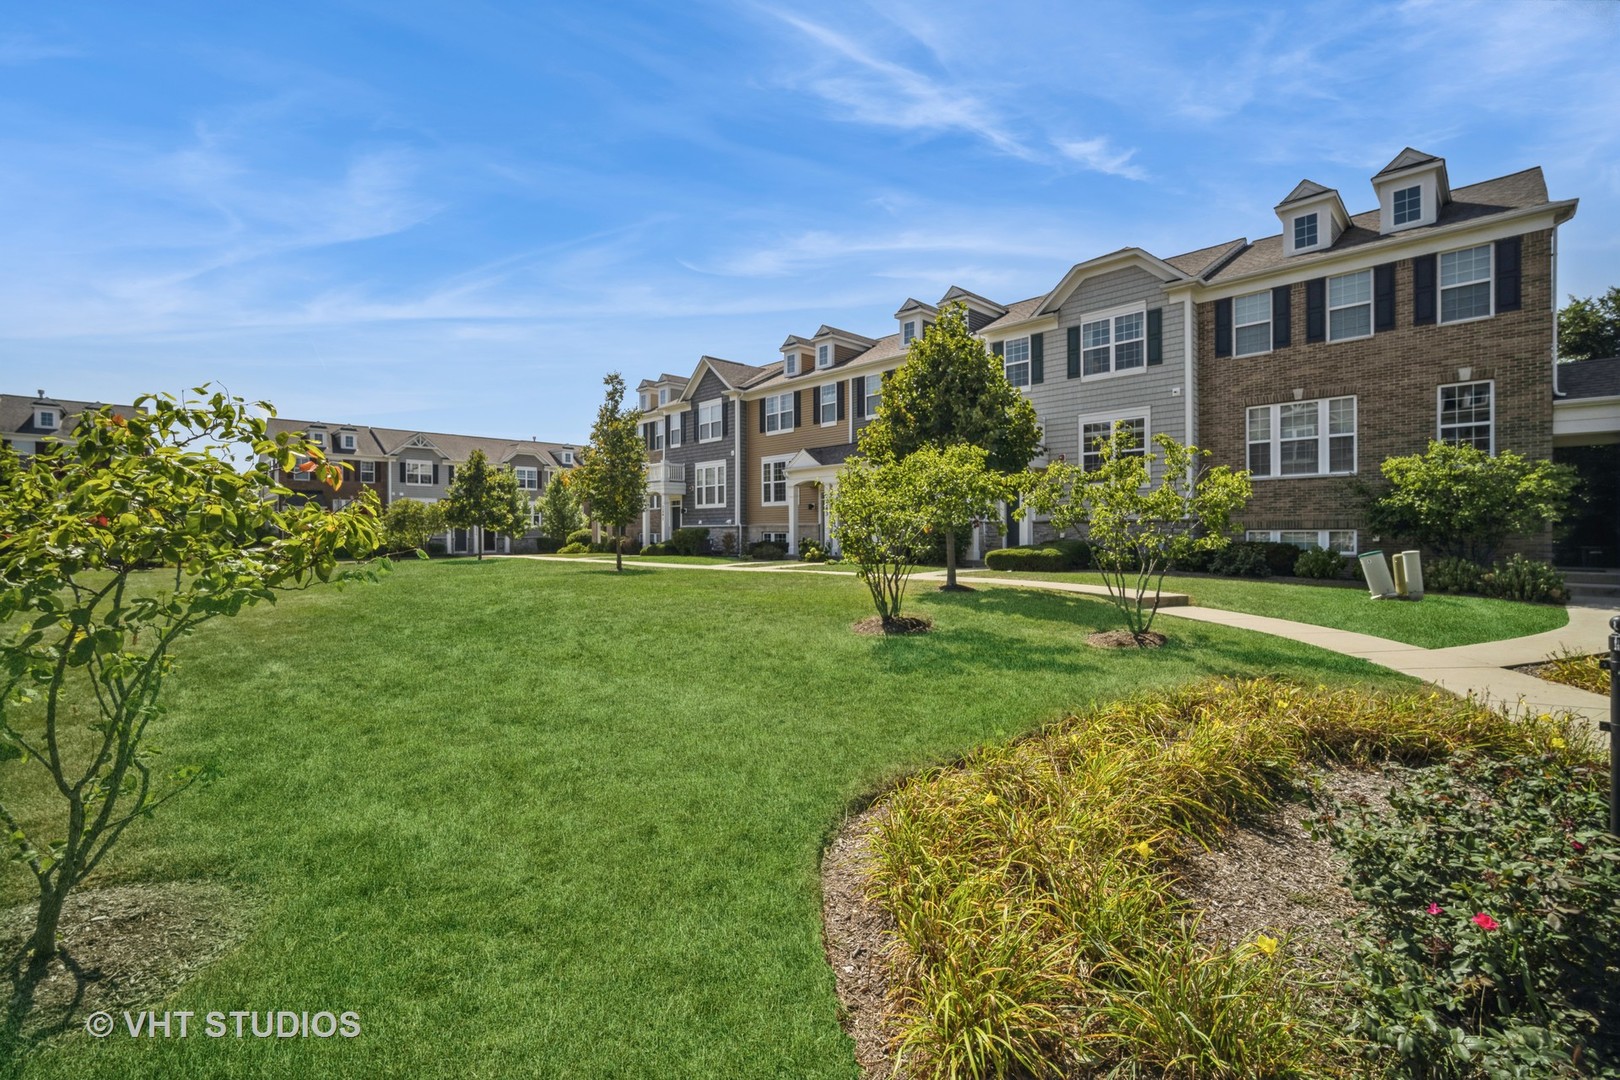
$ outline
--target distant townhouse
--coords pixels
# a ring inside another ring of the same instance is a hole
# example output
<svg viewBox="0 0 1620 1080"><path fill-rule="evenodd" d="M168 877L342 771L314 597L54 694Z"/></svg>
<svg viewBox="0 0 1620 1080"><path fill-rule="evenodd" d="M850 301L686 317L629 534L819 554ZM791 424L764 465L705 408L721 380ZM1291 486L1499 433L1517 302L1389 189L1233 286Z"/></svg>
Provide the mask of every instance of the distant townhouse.
<svg viewBox="0 0 1620 1080"><path fill-rule="evenodd" d="M42 443L67 438L77 424L82 413L102 407L104 403L53 398L40 389L34 397L0 394L0 443L11 447L24 456L36 453ZM120 414L133 415L133 406L118 406Z"/></svg>
<svg viewBox="0 0 1620 1080"><path fill-rule="evenodd" d="M404 497L430 503L443 499L458 467L464 466L474 450L482 450L493 465L511 467L531 503L531 527L521 538L486 533L478 529L451 529L441 538L449 554L519 552L539 533L542 524L536 502L551 479L574 466L578 448L570 444L514 440L282 418L269 421L269 434L303 434L322 449L328 460L345 465L343 482L334 489L309 472L278 473L278 481L303 498L333 509L343 508L369 488L385 506Z"/></svg>
<svg viewBox="0 0 1620 1080"><path fill-rule="evenodd" d="M686 410L680 396L688 381L686 377L663 373L656 379L645 379L637 386L642 416L641 431L648 457L648 487L639 536L643 543L666 542L679 524L682 503L687 493L683 463L665 460L665 445L681 446L685 440L685 430L680 416Z"/></svg>

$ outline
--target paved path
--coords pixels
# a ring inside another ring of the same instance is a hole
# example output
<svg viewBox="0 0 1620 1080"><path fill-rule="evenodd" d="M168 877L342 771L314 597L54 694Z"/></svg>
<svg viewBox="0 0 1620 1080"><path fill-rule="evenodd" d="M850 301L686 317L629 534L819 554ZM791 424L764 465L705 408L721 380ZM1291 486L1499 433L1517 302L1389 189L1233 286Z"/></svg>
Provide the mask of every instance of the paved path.
<svg viewBox="0 0 1620 1080"><path fill-rule="evenodd" d="M1533 663L1566 650L1588 654L1606 650L1609 618L1620 611L1588 606L1570 606L1567 626L1537 635L1458 647L1428 649L1374 636L1269 617L1189 604L1187 595L1165 593L1159 605L1163 616L1206 622L1283 637L1366 660L1511 711L1572 712L1595 723L1609 716L1609 698L1507 669L1511 666ZM972 578L974 586L1024 587L1106 597L1106 588L1091 584L1008 578ZM696 564L637 560L634 565L736 572L819 572L804 564ZM940 581L944 570L917 572L913 581ZM613 558L583 559L569 557L515 556L529 558L612 563Z"/></svg>

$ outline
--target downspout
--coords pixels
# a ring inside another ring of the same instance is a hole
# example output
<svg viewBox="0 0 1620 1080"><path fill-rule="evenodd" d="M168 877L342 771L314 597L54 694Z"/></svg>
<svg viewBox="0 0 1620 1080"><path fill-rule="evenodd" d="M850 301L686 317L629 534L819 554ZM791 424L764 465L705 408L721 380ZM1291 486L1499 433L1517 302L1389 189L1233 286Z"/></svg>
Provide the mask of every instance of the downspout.
<svg viewBox="0 0 1620 1080"><path fill-rule="evenodd" d="M1195 340L1196 336L1195 307L1190 290L1183 298L1184 380L1185 442L1190 445L1197 445L1195 396L1197 391L1196 353ZM1190 491L1196 480L1196 462L1189 464L1187 481Z"/></svg>
<svg viewBox="0 0 1620 1080"><path fill-rule="evenodd" d="M740 557L745 551L744 537L744 474L742 454L743 414L743 401L740 391L734 395L733 421L735 476L733 484L733 496L736 508L737 552Z"/></svg>
<svg viewBox="0 0 1620 1080"><path fill-rule="evenodd" d="M1550 238L1551 254L1551 302L1553 317L1553 329L1551 345L1553 399L1557 399L1567 396L1560 388L1560 371L1558 337L1558 300L1557 277L1558 266L1557 259L1557 225L1552 226Z"/></svg>

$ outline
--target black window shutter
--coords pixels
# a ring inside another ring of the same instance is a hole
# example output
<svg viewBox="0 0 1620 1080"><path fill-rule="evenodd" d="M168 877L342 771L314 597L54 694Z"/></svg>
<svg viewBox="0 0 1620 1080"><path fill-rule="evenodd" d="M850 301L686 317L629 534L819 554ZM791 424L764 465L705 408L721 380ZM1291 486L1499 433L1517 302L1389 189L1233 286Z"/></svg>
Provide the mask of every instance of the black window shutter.
<svg viewBox="0 0 1620 1080"><path fill-rule="evenodd" d="M1274 288L1272 292L1272 339L1273 349L1291 345L1291 286L1285 285Z"/></svg>
<svg viewBox="0 0 1620 1080"><path fill-rule="evenodd" d="M686 425L683 429L685 436L695 438L699 430L699 422L698 407L695 402L693 406L687 413L683 414L683 424Z"/></svg>
<svg viewBox="0 0 1620 1080"><path fill-rule="evenodd" d="M866 395L865 390L866 376L857 376L852 379L852 392L854 399L855 414L856 418L866 418L865 403Z"/></svg>
<svg viewBox="0 0 1620 1080"><path fill-rule="evenodd" d="M446 476L446 483L453 481L455 472L455 466L451 464L446 466L447 471Z"/></svg>
<svg viewBox="0 0 1620 1080"><path fill-rule="evenodd" d="M1030 336L1030 361L1031 367L1030 380L1032 384L1038 384L1044 382L1044 333L1035 333Z"/></svg>
<svg viewBox="0 0 1620 1080"><path fill-rule="evenodd" d="M1306 342L1320 342L1326 340L1326 278L1319 278L1306 281Z"/></svg>
<svg viewBox="0 0 1620 1080"><path fill-rule="evenodd" d="M999 357L1004 356L1004 342L999 341L992 343L991 348L992 353Z"/></svg>
<svg viewBox="0 0 1620 1080"><path fill-rule="evenodd" d="M1437 312L1436 299L1437 256L1431 254L1416 257L1412 260L1413 276L1413 325L1435 324Z"/></svg>
<svg viewBox="0 0 1620 1080"><path fill-rule="evenodd" d="M1067 378L1073 379L1080 377L1080 327L1068 327L1067 332Z"/></svg>
<svg viewBox="0 0 1620 1080"><path fill-rule="evenodd" d="M1373 310L1375 332L1391 330L1395 328L1395 263L1386 263L1373 268L1374 297Z"/></svg>
<svg viewBox="0 0 1620 1080"><path fill-rule="evenodd" d="M407 464L403 459L399 463L399 478L402 483L406 481L407 477Z"/></svg>
<svg viewBox="0 0 1620 1080"><path fill-rule="evenodd" d="M1232 356L1233 322L1233 306L1230 298L1215 301L1215 357L1228 357Z"/></svg>
<svg viewBox="0 0 1620 1080"><path fill-rule="evenodd" d="M1496 276L1495 287L1495 309L1497 313L1520 310L1522 306L1521 285L1521 269L1522 237L1514 236L1498 240L1495 245Z"/></svg>
<svg viewBox="0 0 1620 1080"><path fill-rule="evenodd" d="M722 400L721 404L722 432L722 436L728 436L730 433L730 426L731 414L734 403L730 401Z"/></svg>
<svg viewBox="0 0 1620 1080"><path fill-rule="evenodd" d="M758 427L760 433L766 433L766 399L761 399L759 403Z"/></svg>
<svg viewBox="0 0 1620 1080"><path fill-rule="evenodd" d="M672 418L666 417L657 422L662 425L664 446L668 446L669 442L669 436L672 424Z"/></svg>
<svg viewBox="0 0 1620 1080"><path fill-rule="evenodd" d="M837 420L842 421L846 419L846 386L844 380L837 381L835 394L836 398L836 416Z"/></svg>
<svg viewBox="0 0 1620 1080"><path fill-rule="evenodd" d="M432 474L431 472L432 483L436 485L440 483L440 468L439 463L435 462L432 465Z"/></svg>
<svg viewBox="0 0 1620 1080"><path fill-rule="evenodd" d="M795 428L801 426L801 404L802 390L795 390L793 394L793 417L792 426Z"/></svg>
<svg viewBox="0 0 1620 1080"><path fill-rule="evenodd" d="M1163 365L1162 330L1162 308L1155 308L1146 311L1146 348L1147 354L1146 361L1148 365Z"/></svg>

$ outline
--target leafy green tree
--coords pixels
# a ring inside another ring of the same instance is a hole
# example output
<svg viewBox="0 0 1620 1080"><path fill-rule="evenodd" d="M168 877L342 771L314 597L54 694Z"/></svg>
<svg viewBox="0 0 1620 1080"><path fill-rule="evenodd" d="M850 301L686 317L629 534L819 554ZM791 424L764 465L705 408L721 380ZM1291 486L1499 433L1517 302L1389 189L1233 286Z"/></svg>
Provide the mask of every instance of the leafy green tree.
<svg viewBox="0 0 1620 1080"><path fill-rule="evenodd" d="M529 518L527 500L519 487L513 469L493 467L482 450L474 450L447 488L442 505L446 524L453 528L480 529L484 532L519 537L527 530ZM478 544L477 557L482 560L483 546Z"/></svg>
<svg viewBox="0 0 1620 1080"><path fill-rule="evenodd" d="M416 551L424 553L431 537L445 530L446 525L442 504L408 498L399 498L390 503L383 515L382 528L384 550L390 553Z"/></svg>
<svg viewBox="0 0 1620 1080"><path fill-rule="evenodd" d="M1093 557L1113 601L1138 645L1144 644L1157 612L1163 577L1175 564L1197 552L1218 550L1229 543L1233 515L1241 510L1253 492L1248 473L1221 466L1199 470L1197 461L1209 453L1161 434L1153 437L1157 452L1141 447L1127 425L1120 422L1108 438L1095 440L1100 463L1091 471L1060 461L1025 476L1025 508L1049 515L1055 531L1084 527ZM1146 594L1152 588L1151 605Z"/></svg>
<svg viewBox="0 0 1620 1080"><path fill-rule="evenodd" d="M581 453L570 480L580 492L580 500L589 505L591 517L613 529L616 570L622 571L622 538L626 527L642 513L646 496L646 449L638 430L641 415L638 409L623 407L625 387L622 375L614 371L603 379L608 390L592 430L591 442Z"/></svg>
<svg viewBox="0 0 1620 1080"><path fill-rule="evenodd" d="M1042 436L1034 406L1006 379L1003 365L970 330L966 306L954 302L942 311L938 320L910 344L907 360L885 381L876 417L860 434L860 453L872 459L902 458L927 445L940 449L964 444L984 448L989 469L1008 475L1022 471L1040 450ZM947 589L956 587L956 531L946 531Z"/></svg>
<svg viewBox="0 0 1620 1080"><path fill-rule="evenodd" d="M997 501L1012 495L1012 488L1007 477L990 469L987 463L987 451L978 445L958 444L942 450L927 445L908 455L908 459L919 459L915 479L920 486L920 505L929 522L928 532L934 536L945 536L947 555L947 590L958 590L954 553L956 535L993 514Z"/></svg>
<svg viewBox="0 0 1620 1080"><path fill-rule="evenodd" d="M1369 523L1376 532L1409 538L1442 555L1461 557L1482 565L1491 563L1498 546L1509 536L1531 534L1563 518L1577 478L1574 468L1546 460L1533 462L1510 450L1491 456L1471 446L1452 446L1431 440L1425 453L1386 459L1380 467L1388 487L1367 492Z"/></svg>
<svg viewBox="0 0 1620 1080"><path fill-rule="evenodd" d="M547 485L540 500L541 525L545 536L560 541L565 541L568 535L582 527L584 523L578 501L573 492L570 474L564 473L553 477Z"/></svg>
<svg viewBox="0 0 1620 1080"><path fill-rule="evenodd" d="M375 574L378 563L339 569L340 554L365 555L378 545L377 499L369 490L342 511L326 511L313 501L281 506L293 492L275 483L275 470L312 472L335 487L342 471L302 437L267 435L266 423L242 399L216 393L202 401L143 396L127 418L107 406L83 414L68 440L46 444L27 460L0 448L0 628L0 759L43 774L61 816L21 812L12 789L0 795L0 816L10 857L33 875L39 894L27 972L35 983L58 953L58 921L68 893L97 868L131 823L153 812L206 774L195 764L161 771L148 741L177 640L210 620L277 597L277 592Z"/></svg>
<svg viewBox="0 0 1620 1080"><path fill-rule="evenodd" d="M906 586L923 552L927 549L933 521L925 504L929 463L938 460L939 452L930 448L904 458L875 460L859 456L848 459L838 473L838 483L829 500L828 513L843 558L855 564L859 576L868 589L885 630L899 629Z"/></svg>
<svg viewBox="0 0 1620 1080"><path fill-rule="evenodd" d="M1611 286L1603 296L1580 298L1571 296L1569 303L1558 312L1558 345L1560 358L1567 360L1576 360L1620 356L1620 286Z"/></svg>

